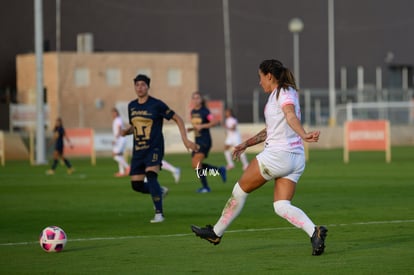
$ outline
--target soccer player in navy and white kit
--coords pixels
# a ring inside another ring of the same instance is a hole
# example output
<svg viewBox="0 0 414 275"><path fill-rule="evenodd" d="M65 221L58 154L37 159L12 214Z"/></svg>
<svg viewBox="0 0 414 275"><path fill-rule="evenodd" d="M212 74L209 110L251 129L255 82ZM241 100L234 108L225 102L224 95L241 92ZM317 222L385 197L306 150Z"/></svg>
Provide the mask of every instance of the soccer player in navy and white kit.
<svg viewBox="0 0 414 275"><path fill-rule="evenodd" d="M188 131L194 131L195 143L199 146L199 150L192 153L192 168L196 170L197 176L200 180L202 187L196 190L199 193L207 193L212 192L207 181L208 171L215 171L220 174L220 175L224 183L226 180L226 170L224 166L219 167L211 165L203 161L207 158L212 145L212 140L210 132L210 128L220 123L220 121L216 120L207 107L205 101L200 92L194 92L192 95L192 102L193 108L191 111L191 118L192 128L189 128Z"/></svg>
<svg viewBox="0 0 414 275"><path fill-rule="evenodd" d="M236 146L242 142L240 133L238 129L238 121L233 112L231 108L227 108L225 111L225 120L226 138L224 143L225 145L224 149L224 153L227 164L226 169L229 170L234 168L234 162L232 158L231 152L231 148ZM247 169L248 163L246 154L243 152L240 156L240 160L242 163L243 170Z"/></svg>
<svg viewBox="0 0 414 275"><path fill-rule="evenodd" d="M115 175L115 177L119 177L128 176L130 168L124 157L124 152L126 144L126 138L122 135L122 131L125 127L121 117L117 109L112 107L112 116L113 120L112 124L113 140L113 152L112 150L114 160L118 163L118 171Z"/></svg>
<svg viewBox="0 0 414 275"><path fill-rule="evenodd" d="M164 155L164 139L162 130L164 119L170 120L174 120L178 127L183 142L186 148L195 151L197 150L197 145L188 139L184 123L181 117L168 107L164 102L149 95L150 82L150 78L145 75L139 74L134 78L134 85L137 98L128 104L129 127L123 131L123 135L133 134L133 152L131 162L130 171L132 190L151 195L155 210L155 217L149 222L154 223L164 222L162 199L167 190L161 187L158 181L158 175Z"/></svg>
<svg viewBox="0 0 414 275"><path fill-rule="evenodd" d="M261 187L269 180L274 180L274 201L273 206L275 213L297 227L302 229L310 238L312 247L312 255L320 255L324 252L327 229L323 226L316 226L302 210L291 204L295 191L296 185L305 168L305 154L302 140L308 142L315 142L319 140L320 131L305 132L300 121L300 112L299 97L294 78L290 70L284 67L280 61L274 60L264 60L259 67L260 84L265 92L269 94L268 100L264 111L266 128L253 137L235 147L233 155L236 159L250 146L265 142L263 151L252 160L233 189L232 194L225 206L219 219L214 226L209 225L205 227L191 226L193 232L198 236L216 245L219 244L225 231L231 223L240 213L245 203L248 194Z"/></svg>

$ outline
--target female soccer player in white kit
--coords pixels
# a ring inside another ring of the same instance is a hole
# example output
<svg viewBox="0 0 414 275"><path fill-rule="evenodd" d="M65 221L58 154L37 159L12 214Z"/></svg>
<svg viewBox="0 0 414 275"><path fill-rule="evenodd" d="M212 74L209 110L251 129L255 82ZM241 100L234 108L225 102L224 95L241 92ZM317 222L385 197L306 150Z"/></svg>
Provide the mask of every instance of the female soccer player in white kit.
<svg viewBox="0 0 414 275"><path fill-rule="evenodd" d="M123 122L121 117L117 109L113 107L112 112L112 116L113 120L112 124L113 138L113 156L114 160L118 163L118 172L113 176L117 177L128 176L130 168L126 161L124 157L124 152L126 144L126 138L120 134L124 127Z"/></svg>
<svg viewBox="0 0 414 275"><path fill-rule="evenodd" d="M266 128L253 137L235 147L233 156L238 158L245 149L258 143L265 142L263 151L252 160L233 189L232 194L225 206L219 219L214 226L209 225L205 227L191 226L193 232L199 237L207 240L215 245L219 244L225 231L231 223L240 213L246 201L248 194L261 187L269 180L274 180L274 199L273 206L275 213L297 227L302 229L310 238L312 249L312 255L321 255L325 248L325 240L328 230L323 226L316 226L302 210L291 204L295 191L296 185L305 168L305 154L302 140L308 142L315 142L319 140L320 131L306 132L300 123L300 112L299 97L294 78L289 69L285 68L281 62L276 60L264 60L259 67L259 75L260 83L265 93L270 94L264 111Z"/></svg>
<svg viewBox="0 0 414 275"><path fill-rule="evenodd" d="M226 169L229 170L234 168L234 162L231 153L231 149L241 143L241 135L238 129L238 121L233 112L229 107L225 111L225 117L226 117L225 121L226 137L225 142L224 153L227 164ZM248 161L245 153L243 152L240 156L240 160L243 166L243 171L248 167Z"/></svg>

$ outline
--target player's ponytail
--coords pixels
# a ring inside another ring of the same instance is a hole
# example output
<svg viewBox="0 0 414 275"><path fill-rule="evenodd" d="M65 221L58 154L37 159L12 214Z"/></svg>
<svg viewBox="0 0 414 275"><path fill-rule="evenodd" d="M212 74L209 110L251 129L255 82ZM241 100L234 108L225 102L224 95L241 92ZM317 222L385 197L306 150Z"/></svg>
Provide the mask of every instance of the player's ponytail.
<svg viewBox="0 0 414 275"><path fill-rule="evenodd" d="M290 87L295 88L293 89L298 90L296 84L295 79L291 71L282 64L283 63L277 60L272 59L270 60L265 60L260 64L259 68L262 73L266 74L270 73L277 79L278 83L278 89L276 97L278 98L281 89L287 89Z"/></svg>
<svg viewBox="0 0 414 275"><path fill-rule="evenodd" d="M295 79L292 72L287 68L283 67L282 70L279 81L279 90L281 87L287 89L289 86L295 89L295 90L299 90L297 88Z"/></svg>

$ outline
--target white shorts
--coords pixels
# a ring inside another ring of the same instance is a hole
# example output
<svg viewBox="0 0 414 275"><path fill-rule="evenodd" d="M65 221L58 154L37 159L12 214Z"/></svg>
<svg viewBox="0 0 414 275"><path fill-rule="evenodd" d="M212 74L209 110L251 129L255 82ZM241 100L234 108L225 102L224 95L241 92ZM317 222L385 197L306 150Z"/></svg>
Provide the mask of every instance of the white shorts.
<svg viewBox="0 0 414 275"><path fill-rule="evenodd" d="M256 156L256 158L258 161L260 171L262 176L267 180L278 178L286 178L296 183L299 179L304 171L305 167L305 158L304 154L293 153L284 151L272 152L266 149Z"/></svg>
<svg viewBox="0 0 414 275"><path fill-rule="evenodd" d="M240 135L232 134L230 135L228 135L225 140L225 145L232 146L236 146L240 144L241 142L241 137Z"/></svg>
<svg viewBox="0 0 414 275"><path fill-rule="evenodd" d="M126 139L124 138L118 138L117 140L116 138L115 144L113 146L113 153L118 155L122 155L124 152L126 144Z"/></svg>

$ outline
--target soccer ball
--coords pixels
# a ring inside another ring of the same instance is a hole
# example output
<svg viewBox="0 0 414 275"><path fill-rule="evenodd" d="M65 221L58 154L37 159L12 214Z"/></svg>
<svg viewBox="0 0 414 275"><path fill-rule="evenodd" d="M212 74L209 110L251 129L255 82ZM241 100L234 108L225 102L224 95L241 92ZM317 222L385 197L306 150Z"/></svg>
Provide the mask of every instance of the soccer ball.
<svg viewBox="0 0 414 275"><path fill-rule="evenodd" d="M64 231L64 230L57 226L48 226L41 232L39 240L40 245L44 251L49 252L58 252L62 251L65 246L67 241L67 237L65 232Z"/></svg>

